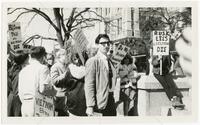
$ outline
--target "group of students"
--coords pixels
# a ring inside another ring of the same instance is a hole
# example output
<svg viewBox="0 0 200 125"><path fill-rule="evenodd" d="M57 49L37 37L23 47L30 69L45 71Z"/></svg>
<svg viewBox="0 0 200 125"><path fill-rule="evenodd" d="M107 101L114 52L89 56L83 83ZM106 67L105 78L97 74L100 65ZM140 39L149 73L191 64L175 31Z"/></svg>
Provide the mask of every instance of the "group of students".
<svg viewBox="0 0 200 125"><path fill-rule="evenodd" d="M137 81L140 77L137 72L137 69L135 65L134 58L127 54L121 62L118 68L114 67L111 60L112 54L110 50L111 42L107 34L99 34L95 41L95 45L91 47L87 51L82 53L85 63L81 60L78 53L72 51L70 59L68 57L65 49L60 49L56 54L54 59L54 55L47 55L45 48L40 46L36 47L32 47L29 53L22 51L18 51L12 59L8 60L7 89L8 103L7 110L8 116L34 116L34 109L35 93L39 92L45 95L54 97L55 112L55 116L93 116L97 115L108 116L125 115L123 116L132 115L139 115L132 109L137 109ZM172 100L174 105L182 106L182 96L180 92L178 92L169 70L170 62L169 56L161 58L155 56L152 56L151 62L153 67L153 74L163 87L169 99ZM162 70L164 72L160 76L160 67L159 60L163 61ZM116 93L120 93L118 97Z"/></svg>
<svg viewBox="0 0 200 125"><path fill-rule="evenodd" d="M29 53L22 51L18 51L13 58L13 61L8 62L8 116L20 116L25 117L30 116L34 116L34 109L35 93L38 92L44 95L54 97L55 113L56 116L92 116L99 114L106 116L127 115L130 110L130 102L133 102L135 98L136 88L136 66L134 65L132 57L127 55L123 60L117 71L110 60L111 55L109 53L110 46L111 42L107 34L99 34L95 41L95 46L91 47L87 52L83 52L82 55L85 61L84 65L77 52L72 52L69 60L65 49L59 49L55 56L55 59L53 55L47 55L45 48L40 46L32 47ZM120 77L120 98L116 101L114 92L116 83Z"/></svg>

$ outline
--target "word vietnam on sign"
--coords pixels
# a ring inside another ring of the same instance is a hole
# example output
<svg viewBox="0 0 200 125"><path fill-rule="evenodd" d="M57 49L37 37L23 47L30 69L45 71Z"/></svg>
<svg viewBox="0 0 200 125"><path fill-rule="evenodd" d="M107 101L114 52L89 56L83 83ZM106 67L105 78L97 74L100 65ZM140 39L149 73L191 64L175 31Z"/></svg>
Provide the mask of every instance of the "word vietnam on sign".
<svg viewBox="0 0 200 125"><path fill-rule="evenodd" d="M112 57L111 56L111 60L113 64L115 67L116 69L117 67L123 59L129 50L131 48L121 44L119 44Z"/></svg>
<svg viewBox="0 0 200 125"><path fill-rule="evenodd" d="M169 43L170 37L169 32L165 31L153 31L153 55L161 55L159 56L165 55L169 55Z"/></svg>
<svg viewBox="0 0 200 125"><path fill-rule="evenodd" d="M22 42L21 33L21 29L20 24L19 22L15 22L13 23L9 23L8 25L9 39L9 43L11 47L11 49L15 51L15 52L19 50L23 50Z"/></svg>
<svg viewBox="0 0 200 125"><path fill-rule="evenodd" d="M79 57L80 57L83 64L84 64L85 61L83 57L82 52L85 51L89 42L87 41L86 37L81 29L79 29L81 28L77 29L74 35L74 40L76 41L75 44L76 50L78 51Z"/></svg>
<svg viewBox="0 0 200 125"><path fill-rule="evenodd" d="M36 92L35 99L35 116L37 117L54 116L54 109L55 109L53 101L53 97L49 97L41 94L38 92Z"/></svg>

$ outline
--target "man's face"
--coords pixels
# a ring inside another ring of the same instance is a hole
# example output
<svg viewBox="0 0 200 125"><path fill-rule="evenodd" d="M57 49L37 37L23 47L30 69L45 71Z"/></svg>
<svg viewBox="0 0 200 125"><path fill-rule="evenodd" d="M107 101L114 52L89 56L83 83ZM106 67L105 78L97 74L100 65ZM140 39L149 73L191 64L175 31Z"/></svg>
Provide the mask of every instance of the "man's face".
<svg viewBox="0 0 200 125"><path fill-rule="evenodd" d="M106 55L108 52L110 48L110 43L109 39L105 38L101 38L99 42L99 49L102 53Z"/></svg>

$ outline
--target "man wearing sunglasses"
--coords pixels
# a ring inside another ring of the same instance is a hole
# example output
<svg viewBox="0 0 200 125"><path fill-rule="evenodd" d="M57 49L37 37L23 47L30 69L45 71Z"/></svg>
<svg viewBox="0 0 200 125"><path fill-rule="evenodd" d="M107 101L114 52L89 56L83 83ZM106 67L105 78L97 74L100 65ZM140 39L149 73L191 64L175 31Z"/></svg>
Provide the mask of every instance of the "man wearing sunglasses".
<svg viewBox="0 0 200 125"><path fill-rule="evenodd" d="M86 69L85 84L85 88L86 102L87 108L86 112L88 116L92 116L95 114L94 112L100 113L104 116L116 116L116 110L114 102L112 81L113 76L111 68L112 65L108 59L108 58L107 54L110 48L110 40L107 34L99 34L96 39L95 43L98 47L98 51L96 55L90 58L86 63Z"/></svg>

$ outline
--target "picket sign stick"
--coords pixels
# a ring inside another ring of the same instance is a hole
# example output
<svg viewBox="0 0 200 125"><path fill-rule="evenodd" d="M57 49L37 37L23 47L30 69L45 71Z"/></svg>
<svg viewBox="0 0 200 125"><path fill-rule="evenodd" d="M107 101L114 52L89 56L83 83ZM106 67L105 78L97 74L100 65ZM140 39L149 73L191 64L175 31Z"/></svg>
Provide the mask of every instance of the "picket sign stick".
<svg viewBox="0 0 200 125"><path fill-rule="evenodd" d="M160 75L162 75L162 55L160 55L161 59L160 57Z"/></svg>

